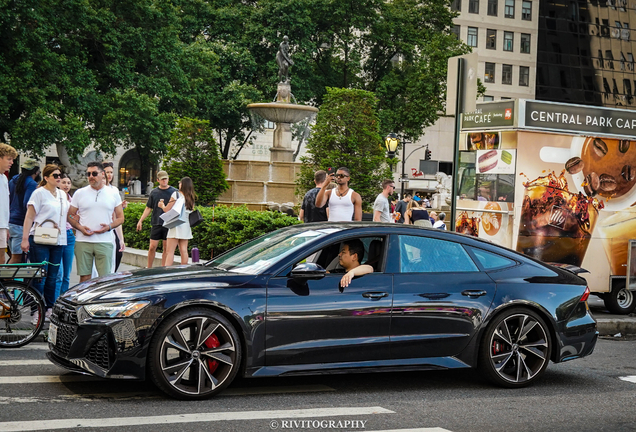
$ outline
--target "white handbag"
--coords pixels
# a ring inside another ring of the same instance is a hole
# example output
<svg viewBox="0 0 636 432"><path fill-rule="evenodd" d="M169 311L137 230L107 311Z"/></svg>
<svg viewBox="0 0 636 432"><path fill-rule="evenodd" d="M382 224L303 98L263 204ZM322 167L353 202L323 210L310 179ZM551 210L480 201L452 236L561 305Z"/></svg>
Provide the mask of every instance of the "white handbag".
<svg viewBox="0 0 636 432"><path fill-rule="evenodd" d="M57 223L49 219L48 219L40 223L35 225L34 237L33 241L37 244L48 245L57 245L61 232L59 227ZM62 221L63 207L62 199L60 196L60 222ZM51 222L54 226L54 228L41 226L47 222Z"/></svg>
<svg viewBox="0 0 636 432"><path fill-rule="evenodd" d="M34 236L34 241L36 244L51 245L57 245L60 232L58 225L53 221L49 219L44 221L40 225L36 225ZM42 224L47 222L52 222L55 228L41 226Z"/></svg>
<svg viewBox="0 0 636 432"><path fill-rule="evenodd" d="M185 211L185 198L177 194L178 198L173 206L170 210L159 217L163 220L163 227L170 229L179 226L188 221L188 217Z"/></svg>

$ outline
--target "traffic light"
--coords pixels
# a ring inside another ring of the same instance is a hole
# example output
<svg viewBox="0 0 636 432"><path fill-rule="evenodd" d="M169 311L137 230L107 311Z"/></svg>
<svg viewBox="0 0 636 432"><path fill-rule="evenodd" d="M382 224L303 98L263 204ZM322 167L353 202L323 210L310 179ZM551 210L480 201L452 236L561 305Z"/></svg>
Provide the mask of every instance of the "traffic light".
<svg viewBox="0 0 636 432"><path fill-rule="evenodd" d="M425 160L431 160L431 151L428 149L426 149L425 154Z"/></svg>

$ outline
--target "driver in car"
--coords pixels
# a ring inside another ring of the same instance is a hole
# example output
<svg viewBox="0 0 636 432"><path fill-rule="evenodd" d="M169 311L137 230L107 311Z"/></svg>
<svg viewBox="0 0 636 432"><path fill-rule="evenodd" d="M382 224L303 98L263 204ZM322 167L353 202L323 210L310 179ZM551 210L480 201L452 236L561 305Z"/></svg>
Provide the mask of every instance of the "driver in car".
<svg viewBox="0 0 636 432"><path fill-rule="evenodd" d="M358 239L345 241L339 255L339 263L342 269L335 269L333 273L345 272L345 273L340 282L340 287L347 287L355 276L361 276L375 271L371 265L361 265L360 263L364 258L364 253L365 251L363 242Z"/></svg>

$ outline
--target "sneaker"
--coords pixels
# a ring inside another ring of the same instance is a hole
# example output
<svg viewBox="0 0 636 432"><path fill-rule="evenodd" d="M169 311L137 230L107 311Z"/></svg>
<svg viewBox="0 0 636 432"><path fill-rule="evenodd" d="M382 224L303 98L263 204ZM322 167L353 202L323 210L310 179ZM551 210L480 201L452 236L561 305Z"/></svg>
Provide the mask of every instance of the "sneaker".
<svg viewBox="0 0 636 432"><path fill-rule="evenodd" d="M39 312L37 311L35 311L32 316L31 318L31 322L33 326L37 326L39 321Z"/></svg>
<svg viewBox="0 0 636 432"><path fill-rule="evenodd" d="M52 313L52 309L47 309L45 315L45 322L50 322L50 318Z"/></svg>

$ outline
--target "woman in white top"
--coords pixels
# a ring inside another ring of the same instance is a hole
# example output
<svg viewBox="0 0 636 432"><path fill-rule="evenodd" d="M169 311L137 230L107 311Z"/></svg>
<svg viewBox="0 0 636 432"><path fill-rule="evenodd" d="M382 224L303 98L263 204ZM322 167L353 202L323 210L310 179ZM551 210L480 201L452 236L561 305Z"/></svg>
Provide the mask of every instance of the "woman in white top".
<svg viewBox="0 0 636 432"><path fill-rule="evenodd" d="M46 262L51 265L45 266L46 276L42 281L33 284L44 296L48 316L55 301L56 287L56 281L62 258L63 248L67 243L66 222L69 204L66 193L58 188L61 183L61 171L57 165L47 164L43 171L43 179L30 198L23 227L23 235L21 245L23 252L30 252L30 262ZM41 225L47 227L55 227L58 231L57 243L53 245L39 244L34 241L35 228ZM34 320L44 318L34 316Z"/></svg>
<svg viewBox="0 0 636 432"><path fill-rule="evenodd" d="M165 251L166 257L165 266L169 266L173 264L175 251L178 244L181 258L181 264L188 264L189 260L188 245L188 240L192 238L192 233L189 221L189 215L194 209L196 196L191 178L185 176L179 183L179 191L173 193L167 206L162 200L157 204L165 212L170 211L177 202L177 200L182 200L184 207L185 205L186 222L168 230Z"/></svg>

